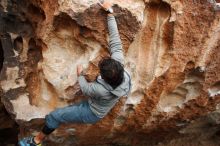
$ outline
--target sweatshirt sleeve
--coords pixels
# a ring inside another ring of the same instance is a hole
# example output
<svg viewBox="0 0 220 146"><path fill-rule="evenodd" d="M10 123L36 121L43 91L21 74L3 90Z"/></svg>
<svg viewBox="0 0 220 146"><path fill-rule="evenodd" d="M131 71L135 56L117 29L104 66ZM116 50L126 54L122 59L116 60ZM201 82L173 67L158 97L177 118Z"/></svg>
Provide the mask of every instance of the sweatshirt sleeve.
<svg viewBox="0 0 220 146"><path fill-rule="evenodd" d="M108 15L107 19L108 23L109 37L109 48L110 54L112 59L119 61L122 64L124 64L124 57L123 53L122 44L119 34L116 21L114 16L112 15Z"/></svg>
<svg viewBox="0 0 220 146"><path fill-rule="evenodd" d="M82 75L78 77L78 81L83 94L86 96L91 97L95 97L100 96L97 94L98 88L97 84L93 82L89 83L87 81L83 75Z"/></svg>

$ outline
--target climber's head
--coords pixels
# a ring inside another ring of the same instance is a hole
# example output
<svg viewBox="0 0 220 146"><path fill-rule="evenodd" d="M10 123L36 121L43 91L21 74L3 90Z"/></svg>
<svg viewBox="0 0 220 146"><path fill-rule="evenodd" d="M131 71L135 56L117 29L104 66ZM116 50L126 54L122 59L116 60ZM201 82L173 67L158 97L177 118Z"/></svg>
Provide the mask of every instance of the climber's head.
<svg viewBox="0 0 220 146"><path fill-rule="evenodd" d="M121 63L113 59L109 58L104 58L101 62L100 60L99 66L101 77L109 84L114 88L115 88L122 83L124 75L124 69Z"/></svg>

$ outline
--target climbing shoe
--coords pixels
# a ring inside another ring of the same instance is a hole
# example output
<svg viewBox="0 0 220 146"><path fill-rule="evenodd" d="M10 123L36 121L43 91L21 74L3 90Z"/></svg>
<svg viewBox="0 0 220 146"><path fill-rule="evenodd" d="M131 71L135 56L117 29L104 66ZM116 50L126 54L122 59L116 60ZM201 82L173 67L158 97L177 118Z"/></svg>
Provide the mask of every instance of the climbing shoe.
<svg viewBox="0 0 220 146"><path fill-rule="evenodd" d="M34 140L34 137L32 136L24 138L21 140L20 140L18 144L20 145L18 146L42 146L40 142L40 144L36 144Z"/></svg>

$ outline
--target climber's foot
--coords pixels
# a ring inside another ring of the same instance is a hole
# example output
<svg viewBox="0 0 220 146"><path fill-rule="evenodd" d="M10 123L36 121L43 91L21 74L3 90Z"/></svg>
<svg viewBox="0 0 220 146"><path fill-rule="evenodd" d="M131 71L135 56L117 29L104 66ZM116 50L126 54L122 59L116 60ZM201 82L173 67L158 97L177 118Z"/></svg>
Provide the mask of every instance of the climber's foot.
<svg viewBox="0 0 220 146"><path fill-rule="evenodd" d="M22 138L24 139L20 140L18 144L20 145L18 146L41 146L41 143L37 144L35 143L34 138L33 136L29 136L31 137Z"/></svg>

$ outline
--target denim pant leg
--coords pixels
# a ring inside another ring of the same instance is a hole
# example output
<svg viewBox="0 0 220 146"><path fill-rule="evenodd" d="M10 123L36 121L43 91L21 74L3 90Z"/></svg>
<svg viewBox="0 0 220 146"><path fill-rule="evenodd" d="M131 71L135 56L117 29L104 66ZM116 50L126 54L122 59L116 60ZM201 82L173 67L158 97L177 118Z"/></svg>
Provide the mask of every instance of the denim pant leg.
<svg viewBox="0 0 220 146"><path fill-rule="evenodd" d="M91 110L87 101L85 101L78 104L72 105L62 108L57 109L46 116L45 121L46 119L46 124L49 128L54 129L58 128L60 124L65 123L92 123L90 124L95 123L101 119L95 115Z"/></svg>

